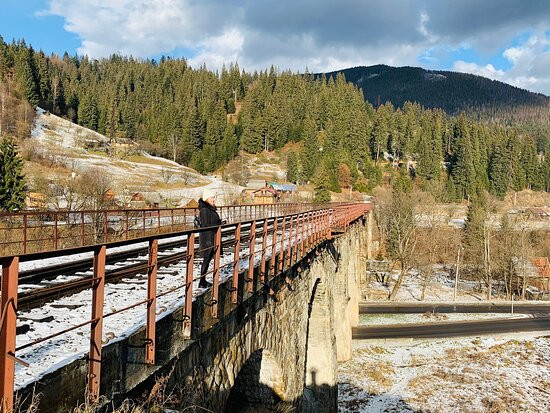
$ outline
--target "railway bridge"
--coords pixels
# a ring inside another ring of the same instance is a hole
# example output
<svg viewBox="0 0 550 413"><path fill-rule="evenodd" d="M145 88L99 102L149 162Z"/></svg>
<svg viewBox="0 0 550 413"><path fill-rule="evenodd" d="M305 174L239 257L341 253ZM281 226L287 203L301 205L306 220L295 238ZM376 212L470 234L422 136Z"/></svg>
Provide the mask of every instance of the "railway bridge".
<svg viewBox="0 0 550 413"><path fill-rule="evenodd" d="M181 407L195 405L218 412L271 411L287 407L310 412L336 411L337 395L336 365L351 356L352 327L357 325L359 313L359 276L365 273L366 258L369 253L372 203L350 203L318 205L294 204L290 207L257 209L252 217L238 214L227 224L216 228L213 267L208 275L212 288L198 289L199 255L198 234L206 229L165 230L139 236L60 249L53 249L0 257L2 269L0 353L0 394L3 412L12 412L34 401L42 412L70 411L84 402L114 407L128 398L143 396L162 383L165 392L178 393Z"/></svg>

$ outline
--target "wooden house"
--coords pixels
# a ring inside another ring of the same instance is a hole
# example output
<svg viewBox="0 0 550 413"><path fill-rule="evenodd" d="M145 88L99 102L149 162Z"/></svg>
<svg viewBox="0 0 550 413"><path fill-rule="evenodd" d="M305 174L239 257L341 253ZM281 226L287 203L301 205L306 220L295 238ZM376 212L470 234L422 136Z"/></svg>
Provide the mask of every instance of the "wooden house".
<svg viewBox="0 0 550 413"><path fill-rule="evenodd" d="M266 186L253 192L252 193L252 199L254 204L275 204L278 200L278 192L270 187Z"/></svg>
<svg viewBox="0 0 550 413"><path fill-rule="evenodd" d="M130 201L130 207L135 208L144 208L146 205L146 201L145 197L142 193L138 192L136 192L131 196Z"/></svg>
<svg viewBox="0 0 550 413"><path fill-rule="evenodd" d="M242 198L251 200L254 192L263 188L266 186L266 182L263 180L255 179L247 181L247 186L246 186L242 193Z"/></svg>
<svg viewBox="0 0 550 413"><path fill-rule="evenodd" d="M46 207L46 195L42 193L36 192L28 192L25 201L26 209L42 209Z"/></svg>
<svg viewBox="0 0 550 413"><path fill-rule="evenodd" d="M186 206L184 207L191 208L198 208L198 204L197 200L193 199L192 199L184 205Z"/></svg>
<svg viewBox="0 0 550 413"><path fill-rule="evenodd" d="M297 195L297 186L293 184L282 184L275 182L270 182L269 187L276 191L277 191L279 200L286 202L293 198L293 195Z"/></svg>

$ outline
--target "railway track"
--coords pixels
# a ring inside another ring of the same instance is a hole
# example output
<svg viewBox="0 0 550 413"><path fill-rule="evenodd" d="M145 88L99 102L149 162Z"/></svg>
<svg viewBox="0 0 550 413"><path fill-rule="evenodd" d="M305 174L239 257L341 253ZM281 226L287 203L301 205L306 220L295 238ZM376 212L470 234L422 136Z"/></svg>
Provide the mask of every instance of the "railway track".
<svg viewBox="0 0 550 413"><path fill-rule="evenodd" d="M62 275L68 276L83 272L88 273L80 278L57 283L49 286L33 288L26 291L21 291L18 296L18 308L22 310L29 310L41 306L50 301L88 289L90 285L90 280L93 276L93 258L86 258L20 272L19 281L20 286L39 284ZM113 266L123 263L121 267L105 270L105 281L109 283L116 283L124 278L133 277L147 272L148 266L147 256L148 252L148 247L141 247L130 250L116 252L106 256L106 265ZM159 268L166 267L176 264L186 259L187 238L159 244L158 249L159 253L169 251L180 250L176 252L163 255L159 254L158 263ZM222 232L222 248L227 248L235 245L234 228L230 227ZM250 225L243 225L241 230L240 243L244 244L250 241ZM273 234L273 219L268 224L268 234ZM195 255L199 257L198 237L196 238ZM262 233L262 227L256 227L256 239L259 239L258 235Z"/></svg>

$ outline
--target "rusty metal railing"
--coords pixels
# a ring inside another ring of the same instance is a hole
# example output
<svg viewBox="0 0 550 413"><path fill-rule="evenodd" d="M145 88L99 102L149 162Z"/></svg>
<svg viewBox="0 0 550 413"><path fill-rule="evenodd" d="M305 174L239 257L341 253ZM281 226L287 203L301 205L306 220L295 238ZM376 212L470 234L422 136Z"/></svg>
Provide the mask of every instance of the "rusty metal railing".
<svg viewBox="0 0 550 413"><path fill-rule="evenodd" d="M103 323L104 319L142 305L146 306L146 347L144 363L151 365L155 364L157 299L177 290L184 289L185 293L183 312L182 334L184 338L191 338L193 283L198 280L195 267L195 258L197 251L197 235L205 231L215 231L213 267L207 274L212 276L211 299L210 305L212 318L218 318L218 294L221 270L225 267L231 270L232 278L231 302L237 303L239 282L244 283L247 292L253 292L255 283L265 286L274 277L292 267L321 243L330 238L333 229L346 230L350 224L361 217L372 208L372 204L363 203L340 205L311 207L307 210L289 212L277 215L282 210L272 209L273 215L246 220L217 227L194 229L177 232L161 233L133 239L101 243L94 245L77 247L61 251L52 251L0 257L2 270L0 306L0 399L3 413L12 413L14 400L14 384L15 362L28 367L27 363L17 358L16 353L58 336L90 325L90 345L88 361L88 373L87 396L92 403L98 400L100 387ZM93 274L92 279L68 281L75 284L90 283L92 294L90 319L17 347L16 339L19 263L63 256L83 252L93 252ZM144 242L149 242L147 274L147 296L137 302L105 314L105 296L104 292L106 255L109 248ZM157 291L158 241L176 236L185 237L181 244L186 247L186 254L182 260L186 262L185 281L181 284L164 291ZM221 266L220 257L223 229L224 236L234 239L233 260ZM248 261L248 268L239 268L239 262Z"/></svg>
<svg viewBox="0 0 550 413"><path fill-rule="evenodd" d="M11 213L0 213L0 257L5 256L63 249L138 238L166 232L184 231L193 228L194 217L198 214L198 208L184 208L126 209L86 210L70 211L31 211ZM222 219L230 223L270 216L280 215L303 211L314 208L315 204L293 203L281 203L279 204L247 204L231 206L219 206L218 211Z"/></svg>

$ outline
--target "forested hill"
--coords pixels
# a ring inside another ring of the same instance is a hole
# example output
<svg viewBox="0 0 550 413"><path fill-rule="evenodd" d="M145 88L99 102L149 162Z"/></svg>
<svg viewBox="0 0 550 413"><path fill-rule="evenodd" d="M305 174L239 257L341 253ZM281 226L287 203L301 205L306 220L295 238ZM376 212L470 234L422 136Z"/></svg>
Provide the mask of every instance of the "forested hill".
<svg viewBox="0 0 550 413"><path fill-rule="evenodd" d="M333 77L338 73L343 73L347 81L352 82L363 91L366 100L376 107L388 101L392 102L395 106L402 107L406 101L416 102L427 108L441 108L449 114L454 115L462 111L469 112L472 108L482 109L488 112L502 112L520 107L527 107L536 108L545 107L547 111L550 104L550 97L518 88L502 82L475 75L449 71L437 71L427 70L417 67L393 67L385 65L377 65L368 67L360 66L326 74L327 77Z"/></svg>
<svg viewBox="0 0 550 413"><path fill-rule="evenodd" d="M450 116L440 109L423 108L419 103L402 102L403 99L418 100L426 106L441 106L449 110L450 96L464 105L472 103L463 99L462 88L489 101L491 93L500 96L500 101L517 102L513 115L523 112L517 107L548 101L546 97L510 87L491 92L469 81L458 84L455 78L433 78L424 82L439 84L447 82L453 86L437 88L432 94L427 86L416 86L418 95L433 96L430 105L413 95L391 96L391 90L399 90L398 81L387 81L384 87L372 83L372 79L386 76L377 72L366 84L354 85L339 74L328 79L272 69L247 74L234 64L217 72L189 67L184 59L161 58L158 62L114 55L106 59L49 55L34 50L23 41L6 43L0 38L0 101L8 103L0 106L0 135L14 136L21 141L30 136L29 125L33 109L37 106L107 136L111 140L126 139L134 141L150 153L166 157L205 173L220 169L239 152L257 153L281 149L289 144L295 149L286 152L289 181L298 183L314 182L318 201L330 200L329 190L337 192L347 188L368 192L390 175L409 184L418 183L440 198L451 200L471 197L483 188L502 198L510 188L516 191L526 188L550 191L550 134L527 129L479 122L465 115ZM374 106L365 101L358 86L371 95L403 105L397 108L389 102ZM475 81L495 83L472 76Z"/></svg>

